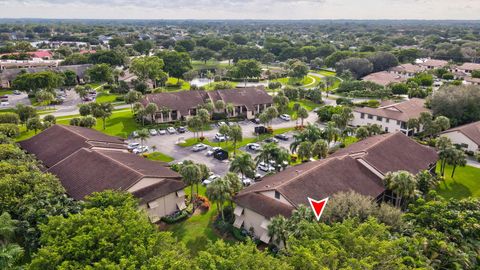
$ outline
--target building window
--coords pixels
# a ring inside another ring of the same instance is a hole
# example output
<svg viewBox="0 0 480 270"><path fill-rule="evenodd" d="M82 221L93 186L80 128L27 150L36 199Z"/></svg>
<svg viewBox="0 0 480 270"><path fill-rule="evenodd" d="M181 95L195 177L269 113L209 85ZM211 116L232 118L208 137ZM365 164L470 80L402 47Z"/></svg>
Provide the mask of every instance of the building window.
<svg viewBox="0 0 480 270"><path fill-rule="evenodd" d="M373 119L373 115L368 114L368 119Z"/></svg>
<svg viewBox="0 0 480 270"><path fill-rule="evenodd" d="M360 118L363 119L365 118L365 114L363 113L361 113Z"/></svg>
<svg viewBox="0 0 480 270"><path fill-rule="evenodd" d="M382 117L378 116L377 117L377 121L381 121L380 122L384 119Z"/></svg>
<svg viewBox="0 0 480 270"><path fill-rule="evenodd" d="M397 125L401 125L401 121L397 120Z"/></svg>
<svg viewBox="0 0 480 270"><path fill-rule="evenodd" d="M279 192L277 191L275 191L275 197L276 199L280 199L280 197L281 197Z"/></svg>
<svg viewBox="0 0 480 270"><path fill-rule="evenodd" d="M388 132L388 127L385 127L385 132Z"/></svg>
<svg viewBox="0 0 480 270"><path fill-rule="evenodd" d="M389 120L391 119L387 118L386 119L386 123L389 123Z"/></svg>

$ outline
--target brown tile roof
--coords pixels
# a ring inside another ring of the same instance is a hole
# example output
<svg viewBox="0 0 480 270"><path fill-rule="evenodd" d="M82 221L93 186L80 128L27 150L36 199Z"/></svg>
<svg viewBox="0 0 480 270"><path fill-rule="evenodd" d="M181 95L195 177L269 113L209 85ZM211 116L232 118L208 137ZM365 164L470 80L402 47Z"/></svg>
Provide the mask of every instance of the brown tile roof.
<svg viewBox="0 0 480 270"><path fill-rule="evenodd" d="M419 63L419 65L426 66L428 66L436 68L443 67L447 65L448 65L448 61L443 60L431 59L427 59L427 60L421 63Z"/></svg>
<svg viewBox="0 0 480 270"><path fill-rule="evenodd" d="M167 92L152 94L145 95L141 102L144 106L150 103L155 103L159 108L166 107L172 110L177 110L183 115L188 115L190 109L196 108L205 102L206 96L204 91L180 91L178 92Z"/></svg>
<svg viewBox="0 0 480 270"><path fill-rule="evenodd" d="M463 63L462 65L457 67L458 69L463 70L480 70L480 64L476 63Z"/></svg>
<svg viewBox="0 0 480 270"><path fill-rule="evenodd" d="M267 218L271 218L278 215L282 215L286 217L291 217L292 212L295 208L291 206L279 202L274 199L261 194L255 193L243 193L236 196L234 200L236 204L246 208L250 209L263 216Z"/></svg>
<svg viewBox="0 0 480 270"><path fill-rule="evenodd" d="M140 203L145 203L151 201L169 194L173 192L181 190L185 188L185 183L179 180L165 179L164 180L152 185L143 188L133 192L132 193L135 197L140 198Z"/></svg>
<svg viewBox="0 0 480 270"><path fill-rule="evenodd" d="M155 103L159 108L164 106L174 110L178 110L182 115L186 115L190 109L196 108L200 105L210 100L214 102L218 100L222 100L226 103L231 103L238 106L245 105L248 110L254 110L254 105L263 104L270 104L274 101L271 96L261 88L237 88L239 89L206 91L190 91L168 92L159 93L146 95L141 101L143 105L150 103Z"/></svg>
<svg viewBox="0 0 480 270"><path fill-rule="evenodd" d="M368 81L384 86L386 86L390 84L395 83L403 82L407 80L408 79L399 75L395 74L385 71L380 71L382 72L378 72L370 74L362 78L362 80L367 81Z"/></svg>
<svg viewBox="0 0 480 270"><path fill-rule="evenodd" d="M278 192L295 207L301 204L308 205L307 197L321 199L332 195L338 192L352 190L361 194L375 198L382 194L385 190L382 182L381 175L391 171L405 170L415 173L428 168L437 161L437 154L433 149L417 144L402 133L397 133L377 136L364 140L338 152L326 159L306 163L293 167L288 168L280 173L266 177L259 183L244 189L235 197L235 202L239 205L250 209L266 217L282 214L289 209L285 204L260 193L274 190ZM281 206L283 213L276 209L273 205Z"/></svg>
<svg viewBox="0 0 480 270"><path fill-rule="evenodd" d="M140 180L145 177L168 178L172 181L180 182L176 185L166 185L161 187L175 188L179 189L169 190L162 191L168 193L174 192L184 187L179 175L163 165L156 162L147 160L134 154L116 151L100 150L95 150L83 148L51 167L47 171L57 175L69 195L75 199L80 200L91 193L106 190L117 190L126 191ZM146 191L138 193L143 196L152 196Z"/></svg>
<svg viewBox="0 0 480 270"><path fill-rule="evenodd" d="M402 72L411 73L418 73L424 71L425 71L425 67L420 66L409 63L405 64L404 64L391 68L390 71Z"/></svg>
<svg viewBox="0 0 480 270"><path fill-rule="evenodd" d="M425 107L425 99L413 98L412 99L398 103L392 104L377 108L361 107L356 108L353 110L360 113L364 113L396 120L404 121L405 122L412 118L418 118L422 112L430 112L430 110Z"/></svg>
<svg viewBox="0 0 480 270"><path fill-rule="evenodd" d="M456 127L443 132L442 133L442 134L446 133L455 132L455 131L459 132L463 134L471 140L478 145L480 145L480 120L476 122Z"/></svg>
<svg viewBox="0 0 480 270"><path fill-rule="evenodd" d="M47 168L52 166L78 150L82 148L87 148L98 147L105 148L126 149L126 145L121 138L109 136L94 130L86 128L62 125L57 125L52 126L44 131L31 138L19 143L22 148L29 153L35 155Z"/></svg>
<svg viewBox="0 0 480 270"><path fill-rule="evenodd" d="M218 94L226 104L230 103L236 106L240 106L245 105L248 110L252 111L255 109L254 105L265 104L269 104L273 103L273 98L267 92L262 89L258 88L236 88L238 89L226 90L218 90L216 91Z"/></svg>

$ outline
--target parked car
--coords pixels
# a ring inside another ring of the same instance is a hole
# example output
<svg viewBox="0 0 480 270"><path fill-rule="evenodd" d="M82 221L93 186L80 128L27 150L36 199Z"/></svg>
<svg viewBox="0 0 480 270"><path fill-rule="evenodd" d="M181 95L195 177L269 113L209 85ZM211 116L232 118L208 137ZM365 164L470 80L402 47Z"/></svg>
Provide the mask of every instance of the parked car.
<svg viewBox="0 0 480 270"><path fill-rule="evenodd" d="M279 116L282 120L289 121L291 120L291 117L287 114L283 114Z"/></svg>
<svg viewBox="0 0 480 270"><path fill-rule="evenodd" d="M139 147L132 150L134 151L131 151L135 154L139 154L147 152L149 149L149 147L147 146L141 146Z"/></svg>
<svg viewBox="0 0 480 270"><path fill-rule="evenodd" d="M266 143L278 143L278 140L275 138L267 138L263 141Z"/></svg>
<svg viewBox="0 0 480 270"><path fill-rule="evenodd" d="M212 147L211 149L207 151L206 155L209 156L213 156L215 152L221 150L221 148L219 147Z"/></svg>
<svg viewBox="0 0 480 270"><path fill-rule="evenodd" d="M242 182L244 186L249 186L255 182L251 179L245 176L242 177L240 174L239 177Z"/></svg>
<svg viewBox="0 0 480 270"><path fill-rule="evenodd" d="M260 119L258 118L254 118L256 119L252 119L251 121L256 124L260 124Z"/></svg>
<svg viewBox="0 0 480 270"><path fill-rule="evenodd" d="M185 133L187 130L185 127L181 126L177 128L177 131L180 133Z"/></svg>
<svg viewBox="0 0 480 270"><path fill-rule="evenodd" d="M22 93L18 90L14 90L13 93L15 95L19 95Z"/></svg>
<svg viewBox="0 0 480 270"><path fill-rule="evenodd" d="M131 142L133 143L129 143L127 147L130 151L131 150L138 148L140 144L137 142Z"/></svg>
<svg viewBox="0 0 480 270"><path fill-rule="evenodd" d="M264 162L260 162L258 166L258 170L259 169L262 171L267 172L271 172L275 171L275 168L272 166Z"/></svg>
<svg viewBox="0 0 480 270"><path fill-rule="evenodd" d="M223 125L227 125L226 122L220 121L222 122L218 122L218 127L222 126Z"/></svg>
<svg viewBox="0 0 480 270"><path fill-rule="evenodd" d="M159 134L158 133L157 130L153 129L150 129L149 132L151 136L155 136Z"/></svg>
<svg viewBox="0 0 480 270"><path fill-rule="evenodd" d="M198 144L196 144L195 147L194 145L192 149L194 152L198 152L206 149L209 147L207 145L200 143Z"/></svg>
<svg viewBox="0 0 480 270"><path fill-rule="evenodd" d="M202 183L203 185L207 185L220 178L220 176L218 175L212 174L214 175L211 175L206 179L202 181Z"/></svg>
<svg viewBox="0 0 480 270"><path fill-rule="evenodd" d="M138 137L138 131L133 131L132 133L132 137L136 137L134 138Z"/></svg>
<svg viewBox="0 0 480 270"><path fill-rule="evenodd" d="M289 139L289 137L287 135L283 134L278 134L274 136L276 138L284 141L288 141Z"/></svg>
<svg viewBox="0 0 480 270"><path fill-rule="evenodd" d="M246 148L252 151L258 151L262 148L261 147L259 144L255 143L250 143L246 145Z"/></svg>
<svg viewBox="0 0 480 270"><path fill-rule="evenodd" d="M173 127L168 127L167 130L168 133L171 134L175 134L176 132L175 128Z"/></svg>
<svg viewBox="0 0 480 270"><path fill-rule="evenodd" d="M158 132L159 135L166 135L166 130L162 129L159 129Z"/></svg>
<svg viewBox="0 0 480 270"><path fill-rule="evenodd" d="M216 133L215 136L215 140L220 141L218 142L223 142L227 140L227 136L219 133Z"/></svg>

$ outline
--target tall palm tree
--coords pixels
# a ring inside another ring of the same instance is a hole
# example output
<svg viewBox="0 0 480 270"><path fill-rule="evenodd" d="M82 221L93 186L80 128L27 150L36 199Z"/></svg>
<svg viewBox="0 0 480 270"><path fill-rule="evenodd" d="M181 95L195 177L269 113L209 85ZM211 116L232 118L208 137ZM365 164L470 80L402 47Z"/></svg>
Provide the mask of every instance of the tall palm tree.
<svg viewBox="0 0 480 270"><path fill-rule="evenodd" d="M146 113L150 116L150 119L152 123L155 123L155 114L156 114L158 110L158 106L154 103L149 103L145 108Z"/></svg>
<svg viewBox="0 0 480 270"><path fill-rule="evenodd" d="M403 205L418 194L417 188L417 180L414 175L406 171L399 171L395 172L390 172L386 174L384 179L386 187L396 193L397 197L396 202L396 207L400 207L403 200Z"/></svg>
<svg viewBox="0 0 480 270"><path fill-rule="evenodd" d="M283 244L283 246L287 251L287 241L289 234L289 227L288 220L283 216L279 215L273 218L272 218L270 223L268 226L268 233L269 235L277 245Z"/></svg>
<svg viewBox="0 0 480 270"><path fill-rule="evenodd" d="M298 157L299 157L301 161L305 161L311 158L312 154L312 143L308 141L307 141L300 143L298 150Z"/></svg>
<svg viewBox="0 0 480 270"><path fill-rule="evenodd" d="M212 201L216 202L217 206L217 208L220 212L221 214L222 220L225 221L224 213L223 208L224 210L224 203L231 198L230 193L231 195L230 185L228 181L225 177L218 179L209 184L206 191L206 196Z"/></svg>
<svg viewBox="0 0 480 270"><path fill-rule="evenodd" d="M200 119L202 121L201 132L201 137L205 137L203 135L203 125L208 124L210 122L210 118L211 116L208 110L206 109L199 109L197 113L197 115Z"/></svg>
<svg viewBox="0 0 480 270"><path fill-rule="evenodd" d="M201 181L202 172L198 166L194 164L188 164L190 165L182 166L180 170L180 175L182 175L183 181L188 185L190 185L191 189L191 202L193 202L194 193L193 192L193 188L194 184L196 184Z"/></svg>
<svg viewBox="0 0 480 270"><path fill-rule="evenodd" d="M143 129L138 131L138 138L140 139L141 143L141 147L143 148L145 140L149 138L150 136L149 131L147 129Z"/></svg>
<svg viewBox="0 0 480 270"><path fill-rule="evenodd" d="M234 125L230 127L228 134L229 138L233 141L233 150L234 158L236 155L236 148L237 142L241 142L243 139L242 129L241 129L240 125Z"/></svg>
<svg viewBox="0 0 480 270"><path fill-rule="evenodd" d="M255 157L256 165L257 165L262 162L268 163L270 160L274 160L275 155L276 151L277 153L279 148L275 143L268 143L263 145L259 154Z"/></svg>
<svg viewBox="0 0 480 270"><path fill-rule="evenodd" d="M241 173L243 179L246 175L250 175L254 174L255 170L255 163L250 154L246 153L244 153L235 157L233 161L231 162L230 166L229 171L237 173Z"/></svg>
<svg viewBox="0 0 480 270"><path fill-rule="evenodd" d="M233 209L233 201L231 200L237 193L241 191L243 187L243 183L242 182L236 173L228 172L224 177L225 180L228 184L228 186L230 194L230 205Z"/></svg>
<svg viewBox="0 0 480 270"><path fill-rule="evenodd" d="M301 107L298 111L296 116L301 118L301 126L303 129L304 123L304 119L308 117L309 115L308 111L303 107Z"/></svg>
<svg viewBox="0 0 480 270"><path fill-rule="evenodd" d="M300 143L305 141L309 141L312 143L322 138L322 130L317 126L310 124L308 124L302 131L297 134L294 135L294 141L290 146L290 151L295 152Z"/></svg>
<svg viewBox="0 0 480 270"><path fill-rule="evenodd" d="M327 124L323 131L323 136L327 141L328 144L332 143L330 142L334 142L338 141L338 137L340 133L340 130L337 128L336 127L334 122L331 121L327 123Z"/></svg>
<svg viewBox="0 0 480 270"><path fill-rule="evenodd" d="M328 145L326 141L322 139L319 139L313 144L312 149L312 156L322 159L322 158L326 158L328 153Z"/></svg>

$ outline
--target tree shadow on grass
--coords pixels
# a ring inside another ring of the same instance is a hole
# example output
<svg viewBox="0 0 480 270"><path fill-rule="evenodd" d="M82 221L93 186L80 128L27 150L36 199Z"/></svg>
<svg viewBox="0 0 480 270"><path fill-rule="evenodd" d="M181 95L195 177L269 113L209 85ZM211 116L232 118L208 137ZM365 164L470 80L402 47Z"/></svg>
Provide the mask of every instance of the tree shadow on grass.
<svg viewBox="0 0 480 270"><path fill-rule="evenodd" d="M451 198L460 199L471 196L472 194L469 188L463 184L458 182L457 183L454 179L448 182L444 182L440 184L441 189L439 190L439 194L446 198Z"/></svg>

